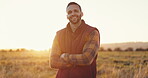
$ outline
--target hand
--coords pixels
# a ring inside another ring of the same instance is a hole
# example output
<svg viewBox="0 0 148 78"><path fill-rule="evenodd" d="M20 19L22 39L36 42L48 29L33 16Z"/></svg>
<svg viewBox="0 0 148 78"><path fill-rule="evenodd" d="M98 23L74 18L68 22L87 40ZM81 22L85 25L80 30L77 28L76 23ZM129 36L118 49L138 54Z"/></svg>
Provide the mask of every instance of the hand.
<svg viewBox="0 0 148 78"><path fill-rule="evenodd" d="M62 59L67 62L68 62L69 53L68 55L68 53L64 53L59 57Z"/></svg>
<svg viewBox="0 0 148 78"><path fill-rule="evenodd" d="M64 59L65 53L64 53L59 57L63 59Z"/></svg>

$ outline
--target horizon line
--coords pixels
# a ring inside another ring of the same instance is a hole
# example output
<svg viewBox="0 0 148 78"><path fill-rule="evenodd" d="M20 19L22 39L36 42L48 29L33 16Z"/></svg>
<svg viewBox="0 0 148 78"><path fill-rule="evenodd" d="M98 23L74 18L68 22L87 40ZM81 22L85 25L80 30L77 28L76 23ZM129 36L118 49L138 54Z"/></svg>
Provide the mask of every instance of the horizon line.
<svg viewBox="0 0 148 78"><path fill-rule="evenodd" d="M13 50L17 49L21 49L32 50L38 51L49 50L52 48L50 47L47 49L39 49L31 48L27 48L21 47L23 48L17 47L19 48L0 48L0 50L5 49L15 49ZM127 42L117 42L105 43L100 43L100 45L107 44L114 44L127 43L139 43L137 42L143 43L147 43L148 41L129 41Z"/></svg>

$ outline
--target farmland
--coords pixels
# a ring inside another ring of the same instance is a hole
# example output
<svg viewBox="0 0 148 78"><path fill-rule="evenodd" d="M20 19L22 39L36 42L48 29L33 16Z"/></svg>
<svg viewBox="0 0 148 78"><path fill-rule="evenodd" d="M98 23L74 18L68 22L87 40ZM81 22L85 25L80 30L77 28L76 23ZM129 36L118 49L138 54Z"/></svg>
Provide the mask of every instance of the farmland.
<svg viewBox="0 0 148 78"><path fill-rule="evenodd" d="M49 52L45 52L41 51L43 52L0 52L0 78L55 78L55 77L57 70L49 68ZM98 52L97 67L97 78L148 78L148 52Z"/></svg>

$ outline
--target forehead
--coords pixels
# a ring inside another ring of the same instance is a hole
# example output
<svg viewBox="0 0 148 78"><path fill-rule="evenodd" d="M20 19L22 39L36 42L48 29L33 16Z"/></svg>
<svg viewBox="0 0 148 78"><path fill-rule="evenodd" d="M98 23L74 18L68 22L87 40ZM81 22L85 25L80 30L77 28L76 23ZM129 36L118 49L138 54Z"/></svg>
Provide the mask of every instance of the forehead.
<svg viewBox="0 0 148 78"><path fill-rule="evenodd" d="M75 9L80 10L80 7L77 5L73 4L73 5L68 6L66 10L66 11L73 10Z"/></svg>

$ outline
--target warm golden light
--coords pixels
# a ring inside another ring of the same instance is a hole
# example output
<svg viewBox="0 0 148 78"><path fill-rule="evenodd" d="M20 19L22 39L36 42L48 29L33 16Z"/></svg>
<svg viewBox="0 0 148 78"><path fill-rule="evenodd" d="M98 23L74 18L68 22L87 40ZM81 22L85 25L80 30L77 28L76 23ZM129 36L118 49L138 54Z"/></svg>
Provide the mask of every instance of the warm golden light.
<svg viewBox="0 0 148 78"><path fill-rule="evenodd" d="M57 31L65 27L68 21L66 17L66 13L65 8L68 2L73 1L73 0L57 1L57 0L52 1L52 2L48 0L47 1L25 0L24 1L20 0L11 0L9 1L5 0L1 0L0 3L0 48L2 49L19 48L23 48L39 50L43 50L51 48L52 42ZM118 1L112 0L114 1L107 0L109 1L89 0L74 0L80 4L81 4L84 15L82 18L89 24L92 26L96 27L100 30L101 38L101 43L110 43L123 42L148 41L148 36L146 36L148 27L147 19L148 15L147 12L148 4L147 6L148 1L136 1L132 0L128 1ZM91 6L88 6L88 2L89 4Z"/></svg>

